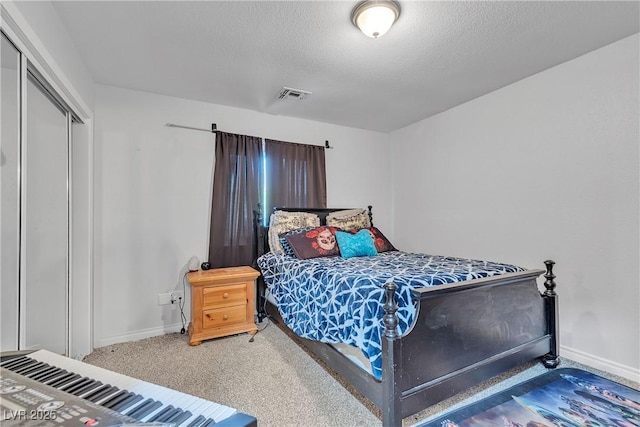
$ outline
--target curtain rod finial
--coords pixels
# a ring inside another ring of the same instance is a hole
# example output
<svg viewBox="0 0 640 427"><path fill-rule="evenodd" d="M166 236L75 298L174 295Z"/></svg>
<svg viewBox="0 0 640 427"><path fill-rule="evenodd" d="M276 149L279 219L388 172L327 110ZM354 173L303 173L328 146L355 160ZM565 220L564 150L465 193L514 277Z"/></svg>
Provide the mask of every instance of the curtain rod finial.
<svg viewBox="0 0 640 427"><path fill-rule="evenodd" d="M327 149L331 149L335 147L331 147L328 140L326 140L325 143L325 148Z"/></svg>

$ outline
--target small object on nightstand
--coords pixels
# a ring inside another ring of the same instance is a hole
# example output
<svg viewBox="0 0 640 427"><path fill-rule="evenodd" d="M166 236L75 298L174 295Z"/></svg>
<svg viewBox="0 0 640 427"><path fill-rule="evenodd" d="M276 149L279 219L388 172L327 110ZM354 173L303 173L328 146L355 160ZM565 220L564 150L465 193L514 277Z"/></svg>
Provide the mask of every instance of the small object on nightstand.
<svg viewBox="0 0 640 427"><path fill-rule="evenodd" d="M192 256L189 260L188 263L188 267L187 267L190 272L197 271L199 268L199 260L196 256Z"/></svg>
<svg viewBox="0 0 640 427"><path fill-rule="evenodd" d="M239 266L197 271L188 273L187 277L191 286L192 296L191 322L188 328L189 336L189 344L193 346L200 345L203 340L247 332L253 335L258 331L254 321L255 293L255 280L261 274L249 266Z"/></svg>

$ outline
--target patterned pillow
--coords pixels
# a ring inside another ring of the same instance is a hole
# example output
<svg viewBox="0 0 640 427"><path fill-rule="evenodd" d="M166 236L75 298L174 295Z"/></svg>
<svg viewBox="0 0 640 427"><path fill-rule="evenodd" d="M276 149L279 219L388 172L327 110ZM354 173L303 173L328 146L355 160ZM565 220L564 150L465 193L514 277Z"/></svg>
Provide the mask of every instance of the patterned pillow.
<svg viewBox="0 0 640 427"><path fill-rule="evenodd" d="M314 226L312 227L306 227L299 229L289 231L280 235L279 236L279 240L285 254L293 257L297 257L296 256L295 252L292 247L287 240L286 236L294 234L303 233L312 229L317 228Z"/></svg>
<svg viewBox="0 0 640 427"><path fill-rule="evenodd" d="M362 229L354 234L342 231L336 231L336 238L340 249L340 253L343 258L359 257L364 256L377 256L378 254L370 231L366 229Z"/></svg>
<svg viewBox="0 0 640 427"><path fill-rule="evenodd" d="M326 220L326 224L329 226L333 226L344 230L359 229L367 228L371 227L371 222L367 212L365 209L354 209L350 210L337 211L327 215Z"/></svg>
<svg viewBox="0 0 640 427"><path fill-rule="evenodd" d="M295 257L295 253L292 248L287 241L285 237L286 233L279 237L280 246L281 245L282 247L285 255Z"/></svg>
<svg viewBox="0 0 640 427"><path fill-rule="evenodd" d="M374 227L367 228L372 236L376 248L378 253L389 251L398 251L392 244L382 233L378 228ZM354 234L361 230L349 230L353 234Z"/></svg>
<svg viewBox="0 0 640 427"><path fill-rule="evenodd" d="M329 256L335 256L340 254L335 236L336 227L321 226L307 229L296 230L285 234L284 237L293 250L297 258L302 259L306 259Z"/></svg>
<svg viewBox="0 0 640 427"><path fill-rule="evenodd" d="M293 212L277 211L271 214L268 236L270 250L275 254L283 254L284 250L281 245L279 239L279 235L289 231L306 227L320 226L320 220L318 216L314 214L303 212Z"/></svg>

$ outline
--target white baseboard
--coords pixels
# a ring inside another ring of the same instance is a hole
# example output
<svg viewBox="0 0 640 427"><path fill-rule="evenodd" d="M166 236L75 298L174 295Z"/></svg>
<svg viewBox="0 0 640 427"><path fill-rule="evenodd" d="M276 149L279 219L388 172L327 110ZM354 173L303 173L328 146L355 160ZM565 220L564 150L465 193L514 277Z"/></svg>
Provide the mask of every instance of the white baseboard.
<svg viewBox="0 0 640 427"><path fill-rule="evenodd" d="M180 332L183 326L180 322L175 324L168 325L158 328L153 328L135 331L127 334L97 339L94 343L94 348L104 347L104 346L126 342L134 341L170 333Z"/></svg>
<svg viewBox="0 0 640 427"><path fill-rule="evenodd" d="M615 375L640 383L640 369L627 366L574 349L560 345L560 356L591 367Z"/></svg>

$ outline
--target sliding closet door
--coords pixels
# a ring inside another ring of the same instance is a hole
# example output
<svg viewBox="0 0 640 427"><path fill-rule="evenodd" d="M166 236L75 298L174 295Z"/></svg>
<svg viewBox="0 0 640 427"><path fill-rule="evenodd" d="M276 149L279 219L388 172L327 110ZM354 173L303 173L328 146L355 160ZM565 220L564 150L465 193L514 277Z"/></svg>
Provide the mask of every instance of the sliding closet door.
<svg viewBox="0 0 640 427"><path fill-rule="evenodd" d="M0 244L0 350L14 350L18 348L18 299L19 271L19 185L20 95L20 53L2 33L0 50L1 56L0 79L0 101Z"/></svg>
<svg viewBox="0 0 640 427"><path fill-rule="evenodd" d="M22 322L24 328L22 349L44 348L57 353L66 354L68 345L68 300L69 282L68 277L69 241L68 184L69 116L30 73L27 84L26 133L26 147L22 148L25 155L23 177L24 195L22 220L23 246L22 273Z"/></svg>

